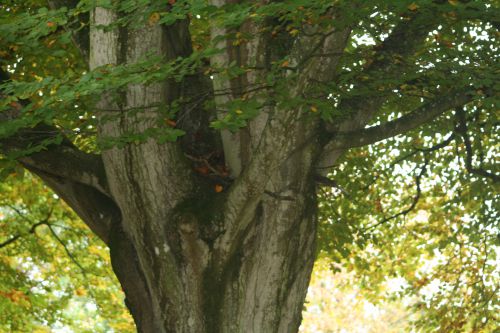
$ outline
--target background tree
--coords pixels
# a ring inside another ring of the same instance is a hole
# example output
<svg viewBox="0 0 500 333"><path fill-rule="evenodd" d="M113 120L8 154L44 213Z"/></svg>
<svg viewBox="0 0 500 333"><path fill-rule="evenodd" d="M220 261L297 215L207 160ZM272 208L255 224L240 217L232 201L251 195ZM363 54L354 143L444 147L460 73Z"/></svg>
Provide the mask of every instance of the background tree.
<svg viewBox="0 0 500 333"><path fill-rule="evenodd" d="M17 168L15 172L4 178L0 186L0 268L2 272L0 276L0 332L53 332L58 328L69 328L78 332L135 332L134 325L123 304L123 297L109 262L109 253L105 245L95 236L88 229L60 199L37 179Z"/></svg>
<svg viewBox="0 0 500 333"><path fill-rule="evenodd" d="M429 283L419 275L418 254L402 255L400 246L449 254L450 272L439 275L451 281L441 294L462 295L459 308L477 309L472 320L461 311L440 306L428 324L449 331L490 326L497 283L488 276L494 273L492 245L497 241L495 190L498 179L494 169L498 62L497 4L481 1L286 1L282 2L184 1L53 1L8 2L1 7L2 105L0 136L6 171L18 164L37 175L62 198L109 248L113 269L126 295L126 303L140 332L296 332L300 324L300 315L316 252L318 190L325 187L320 243L324 252L363 268L382 258L395 262L367 276L375 287L386 275L407 275L415 292ZM425 202L436 207L425 223L406 224L406 218ZM63 242L49 221L49 211L40 219L61 246ZM34 233L36 220L18 234ZM343 188L344 195L332 198L332 188ZM368 148L354 149L385 139L389 141ZM373 246L385 245L374 252Z"/></svg>

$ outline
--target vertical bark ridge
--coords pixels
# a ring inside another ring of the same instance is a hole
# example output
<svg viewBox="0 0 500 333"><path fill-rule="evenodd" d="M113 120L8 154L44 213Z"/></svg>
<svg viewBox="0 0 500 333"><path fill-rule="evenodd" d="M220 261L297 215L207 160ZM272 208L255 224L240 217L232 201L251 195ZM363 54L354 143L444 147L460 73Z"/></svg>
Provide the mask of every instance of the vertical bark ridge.
<svg viewBox="0 0 500 333"><path fill-rule="evenodd" d="M300 323L302 306L315 255L316 210L315 191L311 181L311 167L316 155L315 149L310 147L288 160L281 168L269 190L280 188L281 192L276 196L265 194L260 199L250 224L239 246L228 263L222 282L224 292L219 324L214 331L221 332L296 332Z"/></svg>
<svg viewBox="0 0 500 333"><path fill-rule="evenodd" d="M127 144L122 150L116 147L106 150L102 153L111 192L121 211L123 231L131 243L123 245L136 255L139 274L144 281L143 291L149 299L145 306L151 315L140 322L152 321L153 323L144 327L144 332L187 332L193 316L187 311L189 318L186 319L179 304L190 304L189 292L179 293L183 288L179 263L180 253L174 253L173 249L179 250L170 241L178 235L167 235L168 230L176 229L170 226L173 207L185 197L192 187L190 169L186 164L178 143L159 144L155 139L151 138L140 144ZM105 31L95 26L113 24L118 17L110 10L95 8L92 17L93 21L91 59L91 69L102 65L123 63L132 64L145 58L153 50L157 55L166 57L166 61L179 56L184 56L190 51L182 37L188 39L187 24L178 24L170 30L159 25L149 25L136 29L121 27ZM121 109L119 120L104 120L100 116L99 136L117 138L130 133L139 133L157 124L159 113L152 106L170 102L178 97L178 92L168 83L138 84L130 85L123 91L121 100L117 105L110 96L104 96L97 107L104 109ZM130 309L134 311L143 307L144 298L136 298L131 299ZM141 110L135 114L124 111L132 108ZM115 261L121 262L120 255L115 251ZM123 273L122 279L131 279Z"/></svg>
<svg viewBox="0 0 500 333"><path fill-rule="evenodd" d="M217 68L228 68L230 64L234 63L238 66L249 69L246 73L230 80L222 73L215 73L213 81L215 93L215 101L218 107L218 117L223 118L227 112L223 107L232 100L243 98L251 98L257 94L268 91L263 84L258 82L264 82L266 52L268 41L263 34L258 32L264 27L251 20L246 20L239 29L231 29L219 26L215 22L211 27L211 34L212 38L223 36L229 37L214 45L224 51L212 57L211 64ZM257 117L248 122L248 126L234 133L224 129L221 134L226 162L233 178L236 178L247 165L253 154L253 150L258 144L260 137L268 119L269 108L263 108ZM240 2L242 1L211 0L212 5L220 7L228 3ZM240 34L244 36L253 36L249 39L230 38Z"/></svg>

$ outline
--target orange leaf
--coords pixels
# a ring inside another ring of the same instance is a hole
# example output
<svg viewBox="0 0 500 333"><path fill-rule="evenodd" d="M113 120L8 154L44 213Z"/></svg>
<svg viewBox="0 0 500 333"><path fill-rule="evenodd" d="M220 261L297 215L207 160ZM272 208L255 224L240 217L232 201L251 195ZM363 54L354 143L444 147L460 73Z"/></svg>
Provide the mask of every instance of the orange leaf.
<svg viewBox="0 0 500 333"><path fill-rule="evenodd" d="M287 60L285 60L281 65L281 67L287 67L289 65L289 61Z"/></svg>
<svg viewBox="0 0 500 333"><path fill-rule="evenodd" d="M223 191L223 186L219 184L218 184L216 185L215 186L215 192L219 193Z"/></svg>
<svg viewBox="0 0 500 333"><path fill-rule="evenodd" d="M196 166L195 171L199 173L199 174L206 175L209 173L209 168L206 166L199 166L201 167L197 167Z"/></svg>
<svg viewBox="0 0 500 333"><path fill-rule="evenodd" d="M453 43L449 41L443 40L440 42L447 47L449 48L453 48Z"/></svg>
<svg viewBox="0 0 500 333"><path fill-rule="evenodd" d="M177 126L176 125L176 122L175 121L170 119L166 119L165 122L168 126L173 127Z"/></svg>
<svg viewBox="0 0 500 333"><path fill-rule="evenodd" d="M50 21L48 22L47 23L47 27L51 28L56 26L56 23Z"/></svg>
<svg viewBox="0 0 500 333"><path fill-rule="evenodd" d="M75 290L75 294L78 296L84 296L86 293L85 289L84 289L81 287L80 287Z"/></svg>
<svg viewBox="0 0 500 333"><path fill-rule="evenodd" d="M22 105L20 103L13 101L14 102L10 102L9 105L17 111L21 110L22 109Z"/></svg>

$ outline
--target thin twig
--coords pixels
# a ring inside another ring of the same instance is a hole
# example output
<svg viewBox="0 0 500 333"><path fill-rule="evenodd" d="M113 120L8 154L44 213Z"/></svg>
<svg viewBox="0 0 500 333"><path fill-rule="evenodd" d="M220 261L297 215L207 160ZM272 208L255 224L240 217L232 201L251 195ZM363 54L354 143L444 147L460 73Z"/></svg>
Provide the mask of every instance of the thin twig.
<svg viewBox="0 0 500 333"><path fill-rule="evenodd" d="M400 157L391 162L386 170L381 170L385 174L387 169L392 169L396 165L419 153L429 153L443 148L449 145L456 137L455 133L451 133L445 140L433 146L428 148L422 147L414 147L412 151L407 154ZM380 177L379 175L374 177L374 178L370 183L363 187L363 191L367 189L375 183Z"/></svg>
<svg viewBox="0 0 500 333"><path fill-rule="evenodd" d="M500 176L493 173L487 171L481 168L475 168L472 163L473 155L474 155L469 135L468 134L467 123L464 112L461 108L456 108L456 114L458 119L458 123L457 130L462 137L465 147L466 156L465 157L465 165L466 169L469 173L488 178L492 179L495 183L500 181Z"/></svg>
<svg viewBox="0 0 500 333"><path fill-rule="evenodd" d="M61 245L64 249L68 256L75 265L78 266L85 278L87 278L86 272L85 270L72 254L69 250L64 242L57 234L50 224L47 224L48 227L51 233L54 237Z"/></svg>
<svg viewBox="0 0 500 333"><path fill-rule="evenodd" d="M0 248L6 247L7 246L12 243L13 243L22 237L35 233L35 232L37 228L38 227L42 225L48 225L48 219L45 219L43 220L32 225L32 226L27 233L23 234L17 234L13 236L9 239L1 243L0 244Z"/></svg>
<svg viewBox="0 0 500 333"><path fill-rule="evenodd" d="M426 156L425 162L420 171L418 175L415 176L416 193L414 197L410 206L402 211L384 219L381 221L373 225L363 229L364 232L368 231L381 225L400 216L405 216L413 210L416 206L421 196L421 180L425 173L428 165L429 161Z"/></svg>

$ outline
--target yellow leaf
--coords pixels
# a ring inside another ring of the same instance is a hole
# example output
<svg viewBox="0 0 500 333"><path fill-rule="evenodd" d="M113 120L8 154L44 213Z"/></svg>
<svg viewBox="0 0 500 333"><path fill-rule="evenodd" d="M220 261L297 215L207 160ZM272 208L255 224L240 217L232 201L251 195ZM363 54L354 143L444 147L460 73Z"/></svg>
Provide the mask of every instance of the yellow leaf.
<svg viewBox="0 0 500 333"><path fill-rule="evenodd" d="M157 12L155 12L151 14L148 20L149 25L154 25L158 22L160 18L160 14Z"/></svg>
<svg viewBox="0 0 500 333"><path fill-rule="evenodd" d="M317 107L313 105L313 106L310 107L311 112L317 112L318 111Z"/></svg>
<svg viewBox="0 0 500 333"><path fill-rule="evenodd" d="M243 111L239 109L235 110L235 113L240 115L241 113L242 115Z"/></svg>
<svg viewBox="0 0 500 333"><path fill-rule="evenodd" d="M86 293L85 289L84 289L81 287L80 287L75 290L75 294L78 296L84 296Z"/></svg>
<svg viewBox="0 0 500 333"><path fill-rule="evenodd" d="M298 29L294 29L290 31L289 34L293 36L297 36L299 34L299 30Z"/></svg>
<svg viewBox="0 0 500 333"><path fill-rule="evenodd" d="M458 2L457 0L448 0L448 1L451 5L456 6Z"/></svg>
<svg viewBox="0 0 500 333"><path fill-rule="evenodd" d="M419 7L416 3L411 3L408 7L408 9L412 11L416 11Z"/></svg>

